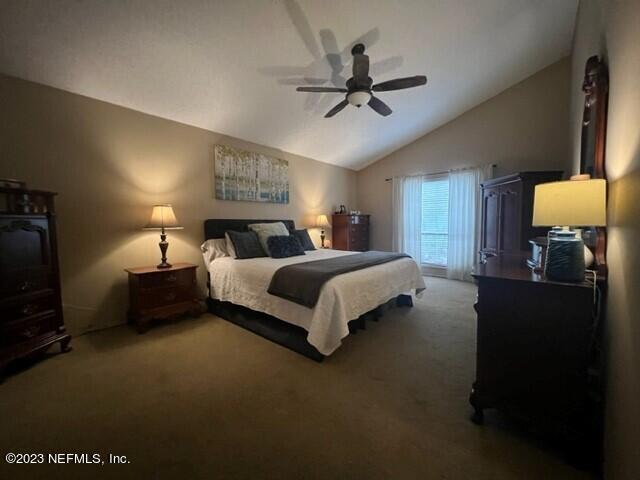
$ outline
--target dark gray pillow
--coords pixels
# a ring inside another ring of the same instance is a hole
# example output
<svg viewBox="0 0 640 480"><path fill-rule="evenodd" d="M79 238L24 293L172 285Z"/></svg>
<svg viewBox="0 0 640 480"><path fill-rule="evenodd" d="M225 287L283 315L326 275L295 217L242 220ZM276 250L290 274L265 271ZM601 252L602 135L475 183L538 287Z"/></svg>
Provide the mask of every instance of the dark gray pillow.
<svg viewBox="0 0 640 480"><path fill-rule="evenodd" d="M261 257L267 256L264 251L255 232L251 231L246 232L226 231L225 233L228 235L233 245L237 259L243 259Z"/></svg>
<svg viewBox="0 0 640 480"><path fill-rule="evenodd" d="M255 232L259 238L260 244L267 255L270 253L268 247L267 241L270 236L278 235L283 236L290 235L289 231L283 222L270 222L268 223L263 223L249 224L248 229Z"/></svg>
<svg viewBox="0 0 640 480"><path fill-rule="evenodd" d="M307 230L305 229L295 230L291 231L291 235L294 235L299 241L305 251L317 250L316 249L311 239Z"/></svg>
<svg viewBox="0 0 640 480"><path fill-rule="evenodd" d="M272 258L283 258L300 255L305 255L305 252L298 238L294 235L287 235L285 236L270 236L267 240L268 249Z"/></svg>

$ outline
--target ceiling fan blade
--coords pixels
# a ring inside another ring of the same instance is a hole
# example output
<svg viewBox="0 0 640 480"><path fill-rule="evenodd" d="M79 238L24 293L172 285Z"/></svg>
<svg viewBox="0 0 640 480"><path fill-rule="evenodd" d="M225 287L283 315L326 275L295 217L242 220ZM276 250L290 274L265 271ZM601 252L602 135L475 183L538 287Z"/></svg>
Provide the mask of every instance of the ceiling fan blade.
<svg viewBox="0 0 640 480"><path fill-rule="evenodd" d="M368 103L369 106L379 114L386 117L392 113L392 110L383 102L377 98L372 96Z"/></svg>
<svg viewBox="0 0 640 480"><path fill-rule="evenodd" d="M362 54L353 54L353 77L356 83L361 85L363 84L367 84L368 80L369 72L369 59L368 55Z"/></svg>
<svg viewBox="0 0 640 480"><path fill-rule="evenodd" d="M335 106L325 114L325 118L329 118L333 116L339 112L347 106L349 102L346 99L341 102Z"/></svg>
<svg viewBox="0 0 640 480"><path fill-rule="evenodd" d="M401 78L391 80L374 85L371 89L376 92L385 91L389 91L410 88L426 84L427 80L426 76L420 76L417 76Z"/></svg>
<svg viewBox="0 0 640 480"><path fill-rule="evenodd" d="M296 91L301 92L305 92L328 93L334 92L338 93L346 93L347 89L343 88L331 87L316 87L310 86L308 87L300 86L296 88Z"/></svg>

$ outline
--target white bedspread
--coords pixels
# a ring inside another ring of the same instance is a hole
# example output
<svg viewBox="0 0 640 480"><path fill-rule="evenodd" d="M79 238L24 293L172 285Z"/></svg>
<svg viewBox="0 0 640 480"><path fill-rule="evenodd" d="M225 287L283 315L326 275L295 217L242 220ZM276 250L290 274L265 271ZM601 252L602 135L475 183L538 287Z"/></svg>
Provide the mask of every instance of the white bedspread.
<svg viewBox="0 0 640 480"><path fill-rule="evenodd" d="M325 249L306 252L306 255L281 259L265 258L244 259L240 260L229 257L218 258L207 265L210 274L212 298L223 301L227 301L269 314L287 322L304 328L308 333L307 340L322 354L329 355L339 347L342 339L349 334L347 323L400 294L415 291L419 295L425 287L424 280L414 259L406 258L336 276L323 286L316 306L311 309L270 294L267 290L274 272L282 266L357 253Z"/></svg>

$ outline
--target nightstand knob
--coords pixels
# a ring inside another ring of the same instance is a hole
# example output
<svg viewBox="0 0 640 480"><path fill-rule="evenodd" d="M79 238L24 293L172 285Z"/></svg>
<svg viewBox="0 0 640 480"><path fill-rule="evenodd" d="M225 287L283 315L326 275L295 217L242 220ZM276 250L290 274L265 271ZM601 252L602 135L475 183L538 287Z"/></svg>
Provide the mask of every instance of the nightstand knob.
<svg viewBox="0 0 640 480"><path fill-rule="evenodd" d="M176 296L176 293L174 292L170 292L165 296L165 300L170 301L171 301L175 300Z"/></svg>
<svg viewBox="0 0 640 480"><path fill-rule="evenodd" d="M33 288L34 284L28 281L24 281L19 287L19 291L24 292L25 292Z"/></svg>
<svg viewBox="0 0 640 480"><path fill-rule="evenodd" d="M172 283L177 281L177 276L173 274L170 275L166 277L166 281Z"/></svg>

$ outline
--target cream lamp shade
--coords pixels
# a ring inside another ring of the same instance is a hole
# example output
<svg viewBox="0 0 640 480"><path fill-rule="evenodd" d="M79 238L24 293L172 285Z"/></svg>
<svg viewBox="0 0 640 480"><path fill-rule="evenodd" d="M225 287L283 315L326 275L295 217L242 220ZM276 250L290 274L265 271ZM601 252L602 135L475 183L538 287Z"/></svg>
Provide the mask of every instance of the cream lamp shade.
<svg viewBox="0 0 640 480"><path fill-rule="evenodd" d="M554 182L536 185L535 190L532 226L606 226L606 179L592 179L590 180L574 180Z"/></svg>
<svg viewBox="0 0 640 480"><path fill-rule="evenodd" d="M318 215L316 221L316 226L320 228L328 228L331 226L326 215L322 214L323 215Z"/></svg>
<svg viewBox="0 0 640 480"><path fill-rule="evenodd" d="M179 225L176 217L170 204L163 204L161 205L154 205L152 212L151 217L147 225L145 225L144 229L149 229L153 230L158 229L182 229L183 227Z"/></svg>

